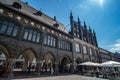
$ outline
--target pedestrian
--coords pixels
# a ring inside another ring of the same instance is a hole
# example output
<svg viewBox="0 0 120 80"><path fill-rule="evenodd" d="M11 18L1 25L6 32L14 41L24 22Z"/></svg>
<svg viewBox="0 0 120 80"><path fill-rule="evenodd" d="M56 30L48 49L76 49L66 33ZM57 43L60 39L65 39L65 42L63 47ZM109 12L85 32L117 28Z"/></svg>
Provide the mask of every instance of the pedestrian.
<svg viewBox="0 0 120 80"><path fill-rule="evenodd" d="M100 72L98 66L96 69L96 77L99 78L99 74Z"/></svg>
<svg viewBox="0 0 120 80"><path fill-rule="evenodd" d="M31 62L28 67L28 74L30 74L31 70Z"/></svg>

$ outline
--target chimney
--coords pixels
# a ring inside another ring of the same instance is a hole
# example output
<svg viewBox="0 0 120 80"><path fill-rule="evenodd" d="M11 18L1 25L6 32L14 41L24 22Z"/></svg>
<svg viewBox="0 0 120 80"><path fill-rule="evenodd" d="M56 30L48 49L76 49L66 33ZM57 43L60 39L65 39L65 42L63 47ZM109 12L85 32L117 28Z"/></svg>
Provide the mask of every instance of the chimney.
<svg viewBox="0 0 120 80"><path fill-rule="evenodd" d="M26 6L28 3L29 2L25 2Z"/></svg>
<svg viewBox="0 0 120 80"><path fill-rule="evenodd" d="M56 21L56 16L54 16L54 21Z"/></svg>

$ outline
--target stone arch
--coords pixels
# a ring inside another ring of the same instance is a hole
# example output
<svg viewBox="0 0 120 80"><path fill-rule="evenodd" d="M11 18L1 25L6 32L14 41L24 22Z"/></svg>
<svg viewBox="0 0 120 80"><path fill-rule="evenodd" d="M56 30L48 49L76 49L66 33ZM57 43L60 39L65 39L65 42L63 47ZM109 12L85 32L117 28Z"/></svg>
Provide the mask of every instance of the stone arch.
<svg viewBox="0 0 120 80"><path fill-rule="evenodd" d="M55 62L55 57L53 53L52 52L48 52L42 57L45 59L42 59L46 61L47 64L49 60L49 59L54 62Z"/></svg>
<svg viewBox="0 0 120 80"><path fill-rule="evenodd" d="M33 67L35 72L35 68L37 64L37 60L35 59L37 59L37 55L35 51L33 50L35 49L30 48L23 51L23 52L18 55L20 56L17 56L16 60L17 60L15 64L15 68L17 69L18 68L23 71L27 71L28 68L33 69Z"/></svg>
<svg viewBox="0 0 120 80"><path fill-rule="evenodd" d="M59 71L62 72L69 72L70 71L70 67L72 63L72 60L69 56L65 55L66 56L62 56L59 63Z"/></svg>
<svg viewBox="0 0 120 80"><path fill-rule="evenodd" d="M60 59L60 64L64 58L68 59L70 63L72 63L72 59L67 55L63 55Z"/></svg>
<svg viewBox="0 0 120 80"><path fill-rule="evenodd" d="M4 41L1 45L0 43L0 66L4 66L6 70L5 69L5 73L8 71L11 64L11 60L10 57L11 59L10 52L8 51L8 47L7 47L5 43L4 45Z"/></svg>
<svg viewBox="0 0 120 80"><path fill-rule="evenodd" d="M76 58L76 63L78 64L82 63L82 59L79 57Z"/></svg>
<svg viewBox="0 0 120 80"><path fill-rule="evenodd" d="M0 51L4 53L7 59L8 58L10 57L10 54L7 48L4 46L0 44Z"/></svg>
<svg viewBox="0 0 120 80"><path fill-rule="evenodd" d="M46 52L48 53L44 54L42 62L42 66L41 64L42 68L41 70L43 71L41 72L51 72L51 69L55 70L55 59L56 61L54 54L51 52Z"/></svg>
<svg viewBox="0 0 120 80"><path fill-rule="evenodd" d="M28 49L24 49L19 55L19 56L27 51L29 51L33 52L34 55L37 59L38 57L38 55L36 51L32 48L26 48Z"/></svg>

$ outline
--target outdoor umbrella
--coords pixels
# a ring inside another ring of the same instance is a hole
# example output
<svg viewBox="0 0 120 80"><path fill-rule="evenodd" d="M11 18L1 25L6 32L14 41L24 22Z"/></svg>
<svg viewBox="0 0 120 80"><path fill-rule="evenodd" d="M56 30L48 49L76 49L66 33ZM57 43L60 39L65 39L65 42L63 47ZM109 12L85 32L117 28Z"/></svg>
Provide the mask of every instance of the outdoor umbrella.
<svg viewBox="0 0 120 80"><path fill-rule="evenodd" d="M108 62L104 62L99 65L103 66L112 67L115 65L120 65L120 63L115 61L106 61Z"/></svg>
<svg viewBox="0 0 120 80"><path fill-rule="evenodd" d="M91 66L95 66L95 63L91 62L86 62L78 64L79 65Z"/></svg>

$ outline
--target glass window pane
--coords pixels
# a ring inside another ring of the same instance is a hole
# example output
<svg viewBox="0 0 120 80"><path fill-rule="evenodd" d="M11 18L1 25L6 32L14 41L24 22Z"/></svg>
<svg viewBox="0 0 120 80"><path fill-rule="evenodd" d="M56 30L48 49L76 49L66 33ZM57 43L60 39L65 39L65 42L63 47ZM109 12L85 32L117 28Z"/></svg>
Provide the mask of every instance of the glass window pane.
<svg viewBox="0 0 120 80"><path fill-rule="evenodd" d="M47 35L45 35L44 42L45 46L47 43Z"/></svg>
<svg viewBox="0 0 120 80"><path fill-rule="evenodd" d="M90 47L90 55L92 55L92 51Z"/></svg>
<svg viewBox="0 0 120 80"><path fill-rule="evenodd" d="M47 45L50 45L50 36L48 36L48 41Z"/></svg>
<svg viewBox="0 0 120 80"><path fill-rule="evenodd" d="M56 39L54 37L53 43L53 47L57 46L56 45Z"/></svg>
<svg viewBox="0 0 120 80"><path fill-rule="evenodd" d="M28 40L31 40L32 38L33 30L30 30Z"/></svg>
<svg viewBox="0 0 120 80"><path fill-rule="evenodd" d="M35 42L37 34L36 30L35 32L34 30L32 41Z"/></svg>
<svg viewBox="0 0 120 80"><path fill-rule="evenodd" d="M12 36L16 36L18 32L18 28L19 30L18 26L16 26L13 31Z"/></svg>
<svg viewBox="0 0 120 80"><path fill-rule="evenodd" d="M39 42L40 40L40 33L38 33L37 36L36 42Z"/></svg>
<svg viewBox="0 0 120 80"><path fill-rule="evenodd" d="M7 26L8 25L2 25L0 32L1 33L5 33Z"/></svg>
<svg viewBox="0 0 120 80"><path fill-rule="evenodd" d="M76 43L75 46L75 50L76 52L80 52L80 48L79 44Z"/></svg>
<svg viewBox="0 0 120 80"><path fill-rule="evenodd" d="M86 55L87 51L86 46L83 47L83 51Z"/></svg>
<svg viewBox="0 0 120 80"><path fill-rule="evenodd" d="M11 35L13 27L11 26L10 25L7 29L7 30L6 34Z"/></svg>
<svg viewBox="0 0 120 80"><path fill-rule="evenodd" d="M25 36L22 38L26 40L28 36L28 30L26 29L24 33L24 35Z"/></svg>
<svg viewBox="0 0 120 80"><path fill-rule="evenodd" d="M60 39L59 41L59 48L61 48Z"/></svg>
<svg viewBox="0 0 120 80"><path fill-rule="evenodd" d="M53 37L51 36L50 46L53 46Z"/></svg>

